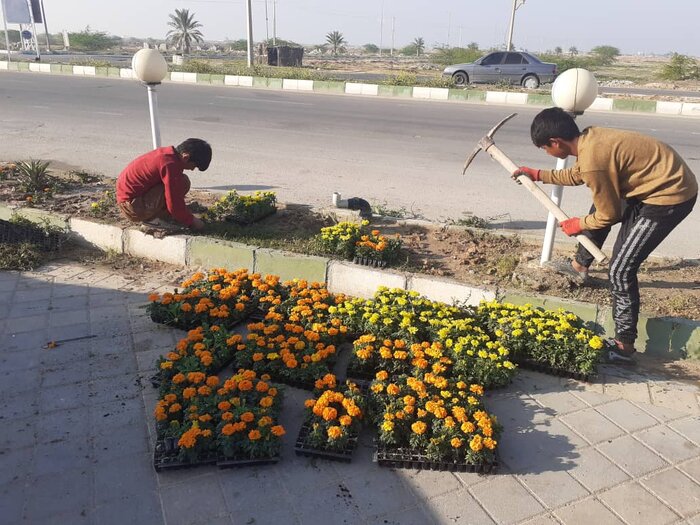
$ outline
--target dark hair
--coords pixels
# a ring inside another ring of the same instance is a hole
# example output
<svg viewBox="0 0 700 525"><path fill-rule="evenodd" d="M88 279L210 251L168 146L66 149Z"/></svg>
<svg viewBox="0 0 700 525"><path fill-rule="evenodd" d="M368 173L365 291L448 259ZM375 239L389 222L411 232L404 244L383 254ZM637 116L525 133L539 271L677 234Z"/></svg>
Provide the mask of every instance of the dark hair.
<svg viewBox="0 0 700 525"><path fill-rule="evenodd" d="M556 138L560 138L569 141L577 137L581 134L579 129L573 117L561 108L555 107L545 109L535 116L531 125L531 138L535 146L539 148L550 143L551 139Z"/></svg>
<svg viewBox="0 0 700 525"><path fill-rule="evenodd" d="M200 171L205 171L208 167L211 161L212 155L212 150L210 145L204 140L195 138L189 138L174 148L179 154L188 153L190 159Z"/></svg>

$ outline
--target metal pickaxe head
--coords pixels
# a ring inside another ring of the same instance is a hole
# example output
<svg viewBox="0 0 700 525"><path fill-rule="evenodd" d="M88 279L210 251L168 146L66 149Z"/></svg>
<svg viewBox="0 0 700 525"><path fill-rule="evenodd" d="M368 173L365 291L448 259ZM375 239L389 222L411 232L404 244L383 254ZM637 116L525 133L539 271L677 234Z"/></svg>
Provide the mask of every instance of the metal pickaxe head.
<svg viewBox="0 0 700 525"><path fill-rule="evenodd" d="M509 120L517 115L517 113L513 113L503 119L492 128L479 142L477 146L467 159L463 169L463 176L467 169L477 154L483 150L485 151L494 144L493 139L495 132Z"/></svg>

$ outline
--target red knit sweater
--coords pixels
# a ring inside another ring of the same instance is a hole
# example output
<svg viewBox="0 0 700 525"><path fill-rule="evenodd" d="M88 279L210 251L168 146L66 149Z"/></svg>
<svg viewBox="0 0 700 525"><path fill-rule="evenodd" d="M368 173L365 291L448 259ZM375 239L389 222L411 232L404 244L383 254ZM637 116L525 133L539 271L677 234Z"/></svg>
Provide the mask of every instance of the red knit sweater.
<svg viewBox="0 0 700 525"><path fill-rule="evenodd" d="M158 184L162 184L165 189L165 200L168 211L173 218L186 226L191 226L194 217L191 212L186 208L184 199L186 192L185 181L183 171L185 164L173 146L159 148L140 156L127 165L117 178L116 193L117 202L125 202L144 194Z"/></svg>

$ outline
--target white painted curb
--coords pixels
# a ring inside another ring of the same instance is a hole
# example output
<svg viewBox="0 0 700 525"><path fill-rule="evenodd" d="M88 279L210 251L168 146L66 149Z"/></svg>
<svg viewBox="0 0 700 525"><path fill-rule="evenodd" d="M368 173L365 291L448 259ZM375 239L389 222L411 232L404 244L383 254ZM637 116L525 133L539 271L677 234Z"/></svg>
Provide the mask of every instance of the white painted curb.
<svg viewBox="0 0 700 525"><path fill-rule="evenodd" d="M311 91L313 91L313 81L311 80L285 79L283 79L283 89L286 90Z"/></svg>
<svg viewBox="0 0 700 525"><path fill-rule="evenodd" d="M526 105L528 100L528 93L512 92L506 92L506 104L519 105Z"/></svg>
<svg viewBox="0 0 700 525"><path fill-rule="evenodd" d="M0 61L0 70L8 70L9 68L9 63L6 61Z"/></svg>
<svg viewBox="0 0 700 525"><path fill-rule="evenodd" d="M71 233L80 239L83 243L98 247L104 250L111 250L120 253L124 253L123 238L123 231L121 227L113 225L103 224L77 218L71 218L69 222Z"/></svg>
<svg viewBox="0 0 700 525"><path fill-rule="evenodd" d="M132 78L136 78L134 74L132 69L128 68L121 68L120 71L120 77L122 78L126 78L130 79Z"/></svg>
<svg viewBox="0 0 700 525"><path fill-rule="evenodd" d="M487 290L472 287L452 281L434 279L412 275L408 279L408 284L407 289L418 293L433 301L437 301L452 305L458 303L463 305L478 306L482 300L491 301L496 297L495 293Z"/></svg>
<svg viewBox="0 0 700 525"><path fill-rule="evenodd" d="M508 92L488 91L486 93L485 101L488 103L497 103L504 104L506 103Z"/></svg>
<svg viewBox="0 0 700 525"><path fill-rule="evenodd" d="M597 97L593 103L588 109L595 110L612 111L613 107L614 100L609 98L601 97Z"/></svg>
<svg viewBox="0 0 700 525"><path fill-rule="evenodd" d="M364 298L372 298L380 286L404 289L406 288L406 275L364 267L353 264L336 261L331 261L328 266L327 277L327 286L329 291L333 293L341 293Z"/></svg>
<svg viewBox="0 0 700 525"><path fill-rule="evenodd" d="M418 86L413 88L412 93L413 98L423 99L442 100L449 100L449 90L445 88L441 88L421 87Z"/></svg>
<svg viewBox="0 0 700 525"><path fill-rule="evenodd" d="M691 116L700 116L700 103L683 103L681 113L682 115Z"/></svg>
<svg viewBox="0 0 700 525"><path fill-rule="evenodd" d="M348 94L378 96L378 85L373 84L353 83L346 83L345 88L345 93Z"/></svg>
<svg viewBox="0 0 700 525"><path fill-rule="evenodd" d="M159 239L135 229L126 229L124 232L124 253L134 256L143 257L181 266L186 266L186 260L187 236L169 236Z"/></svg>
<svg viewBox="0 0 700 525"><path fill-rule="evenodd" d="M682 102L662 101L656 101L656 113L663 114L676 115L680 115L682 110L683 104Z"/></svg>
<svg viewBox="0 0 700 525"><path fill-rule="evenodd" d="M29 70L33 72L47 73L51 73L51 71L50 64L42 63L44 64L34 63L30 63L29 66Z"/></svg>

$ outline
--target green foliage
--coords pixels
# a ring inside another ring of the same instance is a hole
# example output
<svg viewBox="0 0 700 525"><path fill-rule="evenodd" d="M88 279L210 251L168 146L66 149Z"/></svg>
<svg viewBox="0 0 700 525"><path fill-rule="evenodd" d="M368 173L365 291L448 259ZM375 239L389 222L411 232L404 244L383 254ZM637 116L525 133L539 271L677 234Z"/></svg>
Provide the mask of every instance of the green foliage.
<svg viewBox="0 0 700 525"><path fill-rule="evenodd" d="M112 67L112 65L109 61L105 60L89 59L74 59L69 62L70 65L84 66L99 67Z"/></svg>
<svg viewBox="0 0 700 525"><path fill-rule="evenodd" d="M41 265L45 258L38 245L26 242L17 244L7 243L0 243L0 270L30 271Z"/></svg>
<svg viewBox="0 0 700 525"><path fill-rule="evenodd" d="M581 68L593 70L603 65L594 57L578 56L570 56L550 54L542 54L538 56L542 62L548 62L556 64L559 73L574 68Z"/></svg>
<svg viewBox="0 0 700 525"><path fill-rule="evenodd" d="M562 55L563 51L563 50L560 46L556 46L554 50L554 54L558 55Z"/></svg>
<svg viewBox="0 0 700 525"><path fill-rule="evenodd" d="M203 217L207 220L216 222L223 221L232 222L240 224L249 224L263 218L276 212L276 196L274 192L265 192L257 191L252 195L240 195L235 191L230 191L209 208Z"/></svg>
<svg viewBox="0 0 700 525"><path fill-rule="evenodd" d="M399 54L406 56L414 56L418 55L416 46L412 43L404 47L399 50Z"/></svg>
<svg viewBox="0 0 700 525"><path fill-rule="evenodd" d="M247 40L245 39L239 39L232 42L227 42L227 44L232 50L237 51L247 51Z"/></svg>
<svg viewBox="0 0 700 525"><path fill-rule="evenodd" d="M481 57L484 54L479 49L469 48L439 48L431 57L432 62L444 66L461 63L467 63L472 62Z"/></svg>
<svg viewBox="0 0 700 525"><path fill-rule="evenodd" d="M178 71L198 73L264 77L271 78L281 78L307 80L339 80L331 75L322 73L310 68L278 67L262 65L255 65L249 68L244 60L239 60L222 62L213 62L201 59L188 60L182 65L175 66L171 64L169 67L171 71Z"/></svg>
<svg viewBox="0 0 700 525"><path fill-rule="evenodd" d="M394 76L387 77L381 82L386 85L401 86L412 86L416 85L416 75L411 73L401 72Z"/></svg>
<svg viewBox="0 0 700 525"><path fill-rule="evenodd" d="M687 80L696 80L700 79L700 69L697 60L689 56L676 53L673 53L670 62L664 65L659 75L661 79L674 81Z"/></svg>
<svg viewBox="0 0 700 525"><path fill-rule="evenodd" d="M194 13L190 14L189 9L175 9L175 13L169 15L170 20L167 25L172 28L166 35L167 41L172 45L176 47L184 54L189 54L191 47L194 42L203 42L203 35L199 29L202 25L198 21L194 20Z"/></svg>
<svg viewBox="0 0 700 525"><path fill-rule="evenodd" d="M29 161L17 161L15 169L16 179L22 192L33 193L44 192L47 188L51 188L55 182L49 171L50 161L31 160Z"/></svg>
<svg viewBox="0 0 700 525"><path fill-rule="evenodd" d="M414 46L416 56L420 56L424 52L425 48L425 42L423 38L422 37L418 37L416 38L415 38L411 45Z"/></svg>
<svg viewBox="0 0 700 525"><path fill-rule="evenodd" d="M370 54L376 54L380 51L378 46L374 44L368 43L369 44L365 44L362 48L365 53Z"/></svg>
<svg viewBox="0 0 700 525"><path fill-rule="evenodd" d="M571 56L575 56L578 55L579 51L578 50L575 46L571 46L568 51Z"/></svg>
<svg viewBox="0 0 700 525"><path fill-rule="evenodd" d="M20 43L20 32L17 30L13 30L11 29L6 32L8 33L10 44L15 44ZM4 49L6 44L5 35L5 31L0 31L0 44Z"/></svg>
<svg viewBox="0 0 700 525"><path fill-rule="evenodd" d="M590 53L596 62L600 65L610 65L615 62L620 53L619 49L615 47L607 45L600 45L602 46L597 46L591 49Z"/></svg>
<svg viewBox="0 0 700 525"><path fill-rule="evenodd" d="M103 195L99 200L92 202L89 211L90 215L97 217L105 217L116 208L116 198L114 190L106 190Z"/></svg>
<svg viewBox="0 0 700 525"><path fill-rule="evenodd" d="M479 51L479 46L477 42L472 42L468 44L466 49L469 51Z"/></svg>
<svg viewBox="0 0 700 525"><path fill-rule="evenodd" d="M109 35L105 32L97 31L92 31L88 25L84 31L75 33L69 33L69 38L71 49L82 51L94 51L105 50L116 46L121 43L121 38L116 36Z"/></svg>
<svg viewBox="0 0 700 525"><path fill-rule="evenodd" d="M346 42L343 35L339 31L335 30L336 31L329 32L326 36L326 41L332 50L334 56L340 53L345 53L345 46Z"/></svg>

